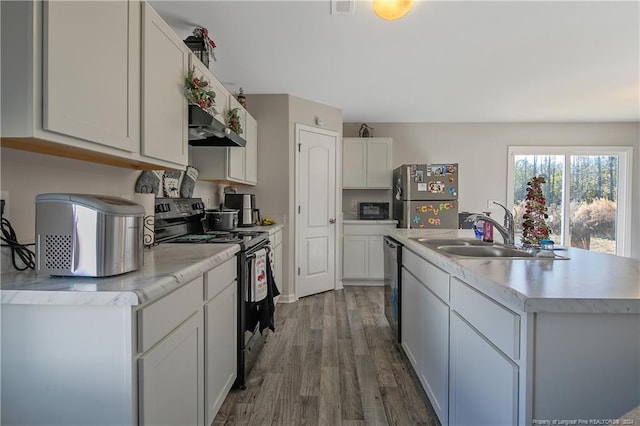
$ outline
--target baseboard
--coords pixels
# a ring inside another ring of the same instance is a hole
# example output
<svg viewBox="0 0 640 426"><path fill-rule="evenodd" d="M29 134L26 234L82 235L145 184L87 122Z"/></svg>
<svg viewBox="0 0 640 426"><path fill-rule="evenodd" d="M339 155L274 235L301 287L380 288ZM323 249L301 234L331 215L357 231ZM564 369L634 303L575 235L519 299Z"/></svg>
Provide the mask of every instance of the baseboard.
<svg viewBox="0 0 640 426"><path fill-rule="evenodd" d="M282 294L278 296L276 303L292 303L297 301L298 300L295 294Z"/></svg>
<svg viewBox="0 0 640 426"><path fill-rule="evenodd" d="M384 284L384 280L363 280L343 279L342 283L343 283L344 286L383 286Z"/></svg>

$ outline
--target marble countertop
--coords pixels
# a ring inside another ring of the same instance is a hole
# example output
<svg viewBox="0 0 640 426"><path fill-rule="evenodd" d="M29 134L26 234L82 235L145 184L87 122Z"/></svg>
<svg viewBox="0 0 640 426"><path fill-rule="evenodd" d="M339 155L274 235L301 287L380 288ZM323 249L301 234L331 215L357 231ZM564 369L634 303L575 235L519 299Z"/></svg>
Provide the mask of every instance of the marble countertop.
<svg viewBox="0 0 640 426"><path fill-rule="evenodd" d="M263 225L257 225L249 227L246 227L238 228L243 230L260 231L267 232L271 235L284 228L284 225L280 223L276 223L278 224L262 226Z"/></svg>
<svg viewBox="0 0 640 426"><path fill-rule="evenodd" d="M471 230L426 230L397 228L387 231L388 235L403 243L407 248L492 298L517 311L532 312L575 312L640 313L640 260L598 253L572 248L556 251L561 256L568 257L570 260L534 259L501 259L448 257L424 246L410 237L444 238L453 237L474 237Z"/></svg>
<svg viewBox="0 0 640 426"><path fill-rule="evenodd" d="M0 279L0 297L2 304L112 305L136 305L149 302L194 279L205 272L223 263L234 256L241 248L236 244L162 244L144 250L144 266L135 271L111 277L94 278L90 277L53 277L42 275L36 275L34 271L16 271L3 273Z"/></svg>

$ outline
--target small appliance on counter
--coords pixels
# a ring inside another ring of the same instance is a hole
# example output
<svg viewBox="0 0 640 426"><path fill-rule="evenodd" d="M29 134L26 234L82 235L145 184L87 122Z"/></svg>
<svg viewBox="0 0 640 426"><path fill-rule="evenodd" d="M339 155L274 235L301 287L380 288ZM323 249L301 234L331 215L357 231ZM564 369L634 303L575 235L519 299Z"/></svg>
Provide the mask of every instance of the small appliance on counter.
<svg viewBox="0 0 640 426"><path fill-rule="evenodd" d="M142 206L126 199L102 195L58 193L50 193L36 195L36 273L60 276L80 276L101 277L117 275L136 270L143 264L143 219L145 212Z"/></svg>
<svg viewBox="0 0 640 426"><path fill-rule="evenodd" d="M260 223L260 216L259 209L256 208L255 194L242 194L227 192L224 195L224 204L227 209L239 210L238 227L248 227L256 225Z"/></svg>
<svg viewBox="0 0 640 426"><path fill-rule="evenodd" d="M398 228L417 228L458 229L458 183L459 171L457 163L443 163L441 164L421 164L403 165L393 170L393 219L398 221Z"/></svg>
<svg viewBox="0 0 640 426"><path fill-rule="evenodd" d="M389 219L389 202L359 202L358 205L358 220L385 220Z"/></svg>

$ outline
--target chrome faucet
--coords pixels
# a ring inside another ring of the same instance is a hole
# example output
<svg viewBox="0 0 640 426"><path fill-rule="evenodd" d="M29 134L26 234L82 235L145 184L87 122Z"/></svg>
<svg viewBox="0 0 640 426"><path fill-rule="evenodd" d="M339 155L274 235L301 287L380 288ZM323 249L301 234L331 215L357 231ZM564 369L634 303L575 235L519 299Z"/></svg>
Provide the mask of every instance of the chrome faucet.
<svg viewBox="0 0 640 426"><path fill-rule="evenodd" d="M491 222L501 235L505 246L515 247L515 223L513 215L510 210L503 205L494 201L493 203L503 208L505 212L504 219L504 225L501 225L492 218L483 214L474 214L467 217L466 221L476 223L481 220Z"/></svg>

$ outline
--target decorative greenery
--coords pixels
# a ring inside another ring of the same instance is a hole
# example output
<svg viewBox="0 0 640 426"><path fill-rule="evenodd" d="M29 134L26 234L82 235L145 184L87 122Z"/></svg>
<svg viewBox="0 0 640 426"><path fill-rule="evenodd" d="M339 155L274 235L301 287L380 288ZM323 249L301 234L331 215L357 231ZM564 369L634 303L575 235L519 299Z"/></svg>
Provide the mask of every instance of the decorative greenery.
<svg viewBox="0 0 640 426"><path fill-rule="evenodd" d="M214 41L209 37L209 33L207 29L199 26L194 29L193 34L195 37L203 39L205 43L207 50L215 62L216 60L214 49L217 47Z"/></svg>
<svg viewBox="0 0 640 426"><path fill-rule="evenodd" d="M185 91L188 102L196 104L213 116L218 113L215 108L215 97L216 95L214 91L210 89L209 82L204 79L204 77L197 78L195 75L195 71L194 67L191 67L185 80Z"/></svg>
<svg viewBox="0 0 640 426"><path fill-rule="evenodd" d="M227 124L233 131L239 135L243 133L243 130L241 126L239 114L238 115L239 110L238 108L234 108L227 111L227 115L226 120L227 120Z"/></svg>
<svg viewBox="0 0 640 426"><path fill-rule="evenodd" d="M541 240L548 238L550 232L545 220L548 218L546 203L542 190L541 185L546 182L544 177L540 175L529 180L527 184L527 193L525 199L525 212L523 216L523 233L521 239L524 246L538 246Z"/></svg>

